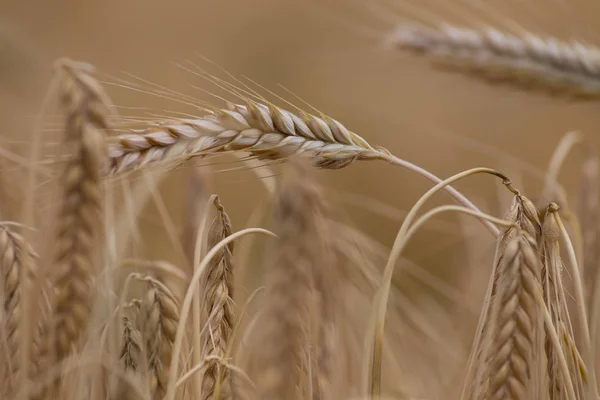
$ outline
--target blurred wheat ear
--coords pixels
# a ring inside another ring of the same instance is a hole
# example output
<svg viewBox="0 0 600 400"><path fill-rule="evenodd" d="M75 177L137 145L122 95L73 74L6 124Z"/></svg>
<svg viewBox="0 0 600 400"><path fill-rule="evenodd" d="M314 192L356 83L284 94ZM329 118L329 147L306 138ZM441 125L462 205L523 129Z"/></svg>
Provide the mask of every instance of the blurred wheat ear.
<svg viewBox="0 0 600 400"><path fill-rule="evenodd" d="M440 67L456 70L500 84L509 84L522 89L542 91L548 94L567 96L583 99L598 100L600 96L600 49L575 42L564 42L552 37L540 37L530 33L519 36L510 34L491 28L481 31L444 24L437 29L400 25L388 38L389 47L413 52L429 58Z"/></svg>

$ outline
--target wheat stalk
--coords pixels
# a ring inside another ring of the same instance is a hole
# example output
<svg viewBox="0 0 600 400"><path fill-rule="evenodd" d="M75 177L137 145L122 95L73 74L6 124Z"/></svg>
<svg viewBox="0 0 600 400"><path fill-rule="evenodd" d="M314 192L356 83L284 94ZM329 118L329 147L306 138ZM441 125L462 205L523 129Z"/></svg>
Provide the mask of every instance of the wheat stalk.
<svg viewBox="0 0 600 400"><path fill-rule="evenodd" d="M539 37L531 33L518 36L496 30L491 27L481 31L445 24L436 29L400 25L389 38L390 45L396 48L405 49L434 58L442 66L454 68L478 75L489 80L499 80L521 86L533 86L547 92L560 92L579 97L588 97L597 99L600 95L600 50L575 41L563 42L551 37Z"/></svg>
<svg viewBox="0 0 600 400"><path fill-rule="evenodd" d="M202 291L204 298L206 322L208 326L203 351L204 357L215 356L222 359L227 352L235 319L235 312L232 299L234 290L233 259L234 246L232 242L212 259L205 272L202 282ZM215 392L228 385L229 373L221 364L218 359L211 359L208 363L202 378L202 390L200 396L202 400L215 398ZM210 228L208 236L208 249L212 248L222 240L232 234L231 222L218 197L216 197L214 203L217 214Z"/></svg>
<svg viewBox="0 0 600 400"><path fill-rule="evenodd" d="M149 380L150 391L154 399L162 399L165 394L166 384L174 339L179 319L179 309L176 298L158 281L148 278L149 287L144 298L142 307L143 313L142 331L146 348L147 362L150 375Z"/></svg>

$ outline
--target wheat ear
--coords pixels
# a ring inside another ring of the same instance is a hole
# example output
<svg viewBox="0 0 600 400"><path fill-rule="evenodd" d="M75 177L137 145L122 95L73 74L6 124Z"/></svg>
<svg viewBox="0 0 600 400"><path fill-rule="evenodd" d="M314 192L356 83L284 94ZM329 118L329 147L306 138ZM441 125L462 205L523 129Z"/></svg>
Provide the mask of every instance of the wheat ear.
<svg viewBox="0 0 600 400"><path fill-rule="evenodd" d="M311 182L304 167L294 163L286 175L277 196L276 217L279 238L277 248L273 250L272 259L268 268L265 309L257 327L256 351L252 353L250 373L254 374L258 392L258 397L265 400L306 398L311 378L308 374L309 329L313 284L312 271L324 263L322 245L319 239L322 234L319 230L323 216L322 199L316 187Z"/></svg>
<svg viewBox="0 0 600 400"><path fill-rule="evenodd" d="M81 337L85 332L91 310L92 292L92 282L98 270L98 263L96 251L103 228L101 214L103 197L102 193L101 170L105 162L105 146L103 131L108 129L108 116L110 112L110 103L100 85L89 73L89 66L64 59L58 64L62 75L61 86L59 91L61 104L66 114L65 131L65 144L72 149L74 155L69 160L62 178L63 198L57 221L58 225L55 265L56 277L54 285L57 296L54 305L50 338L45 341L42 348L42 354L48 355L50 360L60 361L69 355L73 349L78 347ZM55 388L59 381L55 380Z"/></svg>
<svg viewBox="0 0 600 400"><path fill-rule="evenodd" d="M270 104L265 105L247 99L246 105L229 105L229 109L213 109L210 114L198 119L189 119L157 124L147 129L133 131L133 133L110 139L107 175L113 176L145 166L162 162L181 162L183 158L204 157L230 151L242 151L249 152L260 159L281 160L300 154L309 156L317 167L332 169L345 167L357 160L382 160L412 171L437 184L442 180L428 171L408 161L396 157L384 148L371 146L361 137L330 117L318 117L305 113L295 114ZM476 211L480 211L471 201L450 186L443 188L459 203ZM491 233L498 236L499 231L491 222L481 219Z"/></svg>
<svg viewBox="0 0 600 400"><path fill-rule="evenodd" d="M7 352L3 358L7 375L3 379L4 385L0 392L7 396L12 392L13 380L20 370L19 366L21 343L19 336L19 329L23 312L21 301L23 280L28 279L31 283L33 275L33 261L36 256L31 248L25 249L27 245L22 237L13 231L8 225L0 224L0 276L2 277L0 293L0 298L3 306L2 327ZM28 251L30 256L26 258L29 265L24 265L21 255L23 251Z"/></svg>
<svg viewBox="0 0 600 400"><path fill-rule="evenodd" d="M123 334L120 358L125 370L132 371L137 371L142 358L142 343L141 332L134 326L132 321L127 317L123 317Z"/></svg>
<svg viewBox="0 0 600 400"><path fill-rule="evenodd" d="M493 81L502 81L523 87L529 85L548 92L559 92L574 96L596 98L600 97L600 49L584 45L578 42L563 42L551 37L539 37L531 33L520 36L504 33L492 28L481 31L444 24L435 29L410 26L399 26L389 38L389 44L396 48L405 49L434 58L442 66L459 69Z"/></svg>
<svg viewBox="0 0 600 400"><path fill-rule="evenodd" d="M520 234L524 233L531 238L539 238L542 227L538 212L532 201L517 192L509 210L504 217L505 220L517 222L516 226L505 229L498 240L495 260L483 308L477 328L477 334L474 340L463 385L463 391L467 390L467 384L475 379L475 384L469 387L471 397L482 394L481 385L489 385L490 367L490 360L493 355L490 351L492 345L494 328L494 321L492 321L491 309L494 304L498 304L498 283L501 277L502 267L505 262L507 246ZM483 373L488 374L485 379Z"/></svg>
<svg viewBox="0 0 600 400"><path fill-rule="evenodd" d="M110 159L109 174L117 174L157 162L192 157L208 156L229 151L247 151L261 159L281 160L295 154L307 153L311 155L316 165L323 168L342 168L356 160L381 159L386 152L372 147L361 137L345 128L342 124L328 117L318 117L304 113L297 115L272 105L265 105L249 100L243 105L229 105L229 109L214 109L210 114L195 120L180 120L155 126L145 130L136 131L132 134L119 136L110 147L109 155Z"/></svg>
<svg viewBox="0 0 600 400"><path fill-rule="evenodd" d="M563 263L560 257L559 240L561 233L557 220L552 214L558 212L558 206L553 203L547 209L542 231L544 265L542 269L542 277L544 300L552 319L553 324L556 330L561 332L564 338L561 342L561 350L569 366L570 376L565 376L560 371L557 351L551 342L550 335L546 327L546 338L545 347L547 362L547 371L549 382L549 391L552 398L559 398L565 395L565 383L568 379L578 393L585 393L583 377L580 373L579 360L574 358L572 349L568 347L567 343L574 343L573 336L573 330L567 302L565 290L562 279L562 269Z"/></svg>
<svg viewBox="0 0 600 400"><path fill-rule="evenodd" d="M148 279L149 287L144 298L142 307L143 311L143 334L146 347L147 362L150 375L149 380L150 391L154 399L161 399L165 396L166 385L174 340L179 318L179 309L177 301L170 291L159 282L153 279Z"/></svg>
<svg viewBox="0 0 600 400"><path fill-rule="evenodd" d="M529 384L531 375L535 334L535 329L539 322L534 295L534 291L539 290L539 279L541 268L541 263L536 253L537 245L534 239L522 230L509 243L504 252L503 262L499 269L498 290L496 294L497 311L495 316L491 358L489 369L489 376L488 399L529 399Z"/></svg>
<svg viewBox="0 0 600 400"><path fill-rule="evenodd" d="M92 293L92 281L97 271L96 250L99 238L103 229L101 224L102 196L101 169L105 157L103 131L108 129L109 106L105 101L105 96L100 85L79 65L69 61L62 64L64 75L61 91L61 103L67 115L65 127L67 145L74 147L75 156L69 161L63 176L63 201L58 220L57 254L55 259L57 275L55 286L57 293L55 309L54 343L55 359L59 360L68 355L85 329L89 317Z"/></svg>
<svg viewBox="0 0 600 400"><path fill-rule="evenodd" d="M137 326L139 317L139 301L132 304L135 308L135 313L132 318L126 317L122 317L122 332L120 356L120 360L125 379L119 380L118 384L112 389L110 399L134 400L143 398L133 386L136 385L146 377L147 368L144 358L144 348L142 334ZM123 306L129 308L129 304ZM142 393L144 391L137 389Z"/></svg>
<svg viewBox="0 0 600 400"><path fill-rule="evenodd" d="M233 268L233 256L234 244L230 243L217 255L209 263L202 281L203 304L206 304L204 314L207 318L208 329L205 335L205 341L203 351L204 357L215 356L219 358L208 361L202 380L202 390L200 396L202 400L215 398L215 392L227 387L229 376L228 372L218 360L224 358L229 345L235 318L235 312L233 302L234 281ZM216 197L214 203L217 214L210 227L208 239L208 249L212 248L222 240L232 234L231 222L218 197Z"/></svg>

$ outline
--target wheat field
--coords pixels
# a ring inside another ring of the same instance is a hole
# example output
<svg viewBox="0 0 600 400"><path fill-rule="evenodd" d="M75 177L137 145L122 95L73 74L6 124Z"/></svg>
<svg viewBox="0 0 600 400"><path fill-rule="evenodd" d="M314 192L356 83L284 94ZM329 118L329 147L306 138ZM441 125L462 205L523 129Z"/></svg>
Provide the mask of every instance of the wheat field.
<svg viewBox="0 0 600 400"><path fill-rule="evenodd" d="M5 5L0 27L0 244L0 399L162 399L166 400L227 399L598 399L598 334L600 327L599 243L600 175L597 102L600 98L600 35L595 25L600 3L593 0L478 1L471 0L279 2L275 0L218 2L109 0Z"/></svg>

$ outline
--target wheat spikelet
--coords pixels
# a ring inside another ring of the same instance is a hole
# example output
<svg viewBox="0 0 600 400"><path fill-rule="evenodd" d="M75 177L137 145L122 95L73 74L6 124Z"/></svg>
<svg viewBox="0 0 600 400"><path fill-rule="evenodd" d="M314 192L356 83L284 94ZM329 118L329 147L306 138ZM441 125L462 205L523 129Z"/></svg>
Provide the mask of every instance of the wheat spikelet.
<svg viewBox="0 0 600 400"><path fill-rule="evenodd" d="M123 317L123 334L120 358L124 368L127 371L137 371L142 358L142 343L141 332L137 329L136 329L131 320L127 317Z"/></svg>
<svg viewBox="0 0 600 400"><path fill-rule="evenodd" d="M130 134L117 137L109 148L110 165L108 174L117 174L165 160L175 160L188 157L208 156L227 151L247 151L261 159L279 160L296 154L311 154L314 164L322 168L342 168L357 160L381 159L383 155L388 154L385 150L373 148L361 137L345 128L342 124L328 117L317 117L304 113L297 115L272 105L265 105L248 100L245 105L230 105L230 109L216 109L210 114L195 120L181 120L163 124Z"/></svg>
<svg viewBox="0 0 600 400"><path fill-rule="evenodd" d="M154 399L162 399L165 394L169 365L179 317L179 309L176 298L161 284L153 279L148 279L149 287L144 298L142 307L143 313L142 332L146 347L147 363L149 371L149 387Z"/></svg>
<svg viewBox="0 0 600 400"><path fill-rule="evenodd" d="M21 346L19 338L19 328L21 324L21 317L23 312L21 302L23 279L32 280L33 265L23 265L21 254L27 245L22 237L11 230L9 226L0 223L0 272L2 286L0 290L0 297L3 308L2 317L2 326L5 344L7 352L3 358L4 365L7 376L3 377L4 384L1 392L6 396L12 392L13 380L19 372L19 353ZM27 262L32 263L35 255L30 247Z"/></svg>
<svg viewBox="0 0 600 400"><path fill-rule="evenodd" d="M433 57L441 66L459 69L493 81L502 81L523 87L531 86L549 92L559 92L579 97L599 98L600 94L600 50L577 42L563 42L551 37L541 37L528 33L521 37L502 32L492 28L481 31L444 24L437 29L424 28L412 26L399 26L389 39L392 46Z"/></svg>
<svg viewBox="0 0 600 400"><path fill-rule="evenodd" d="M526 233L522 231L517 233L515 238L511 240L506 248L498 282L497 300L499 303L495 327L489 377L488 395L490 399L529 399L528 386L531 375L532 356L537 320L536 305L533 292L539 284L539 276L541 269L541 263L536 254L537 243Z"/></svg>
<svg viewBox="0 0 600 400"><path fill-rule="evenodd" d="M519 231L523 231L536 242L540 239L542 228L542 224L539 216L539 212L531 200L521 194L517 194L514 198L511 208L505 217L506 220L515 221L518 225L506 229L500 238L499 256L497 263L498 267L495 272L493 289L492 290L492 296L496 295L496 286L501 272L499 266L502 264L505 253L506 247Z"/></svg>
<svg viewBox="0 0 600 400"><path fill-rule="evenodd" d="M214 356L223 359L226 354L232 333L232 329L235 322L235 312L232 299L234 287L233 262L233 243L231 243L219 254L213 258L207 268L202 281L202 291L204 298L203 302L206 306L204 313L207 318L208 329L205 335L205 341L203 351L203 356ZM215 391L215 386L219 381L221 386L226 393L229 376L228 370L224 369L218 359L211 359L208 363L202 378L202 390L200 396L201 400L213 399ZM208 249L212 248L222 240L232 234L231 222L217 196L214 202L217 214L210 227L208 239Z"/></svg>
<svg viewBox="0 0 600 400"><path fill-rule="evenodd" d="M257 351L252 352L252 356L249 373L253 374L258 390L258 398L267 400L280 399L300 399L309 396L307 392L311 378L308 374L309 322L310 324L313 284L313 271L322 265L326 265L321 238L323 233L320 229L324 212L321 196L316 186L312 184L305 170L299 165L294 164L291 171L286 175L277 197L276 221L279 236L278 247L274 249L268 271L264 313L259 321L256 341L252 343Z"/></svg>

